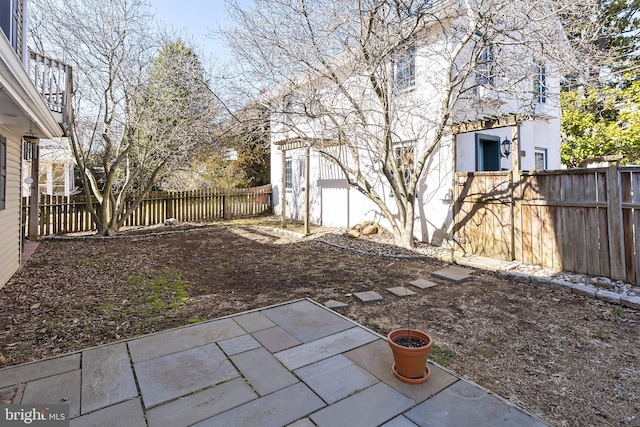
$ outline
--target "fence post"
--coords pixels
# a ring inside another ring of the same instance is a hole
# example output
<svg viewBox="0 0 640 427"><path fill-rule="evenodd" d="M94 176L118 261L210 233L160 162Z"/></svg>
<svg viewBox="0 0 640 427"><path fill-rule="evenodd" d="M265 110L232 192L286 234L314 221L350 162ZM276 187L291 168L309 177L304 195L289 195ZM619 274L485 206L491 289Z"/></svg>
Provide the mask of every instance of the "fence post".
<svg viewBox="0 0 640 427"><path fill-rule="evenodd" d="M166 209L165 216L166 214L166 219L173 218L174 218L173 194L174 193L167 193L165 197Z"/></svg>
<svg viewBox="0 0 640 427"><path fill-rule="evenodd" d="M222 197L222 217L223 219L227 219L226 213L227 215L226 206L226 194L227 193L223 192Z"/></svg>
<svg viewBox="0 0 640 427"><path fill-rule="evenodd" d="M610 257L610 273L612 279L621 280L626 280L626 269L624 248L623 244L624 238L623 232L622 209L621 187L618 160L614 159L609 162L606 174L607 196L608 205L607 206L609 251Z"/></svg>

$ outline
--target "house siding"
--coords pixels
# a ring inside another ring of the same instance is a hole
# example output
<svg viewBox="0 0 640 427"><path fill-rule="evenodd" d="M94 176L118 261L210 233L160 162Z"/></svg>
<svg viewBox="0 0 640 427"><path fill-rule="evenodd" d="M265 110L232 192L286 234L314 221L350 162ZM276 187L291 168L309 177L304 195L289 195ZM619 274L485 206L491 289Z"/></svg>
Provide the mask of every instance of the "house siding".
<svg viewBox="0 0 640 427"><path fill-rule="evenodd" d="M7 170L6 193L6 206L4 210L0 210L0 242L2 242L2 247L0 250L0 289L4 286L20 266L20 255L21 251L20 232L21 228L20 219L21 202L20 191L20 173L21 145L20 138L8 132L4 129L0 127L0 132L7 140Z"/></svg>

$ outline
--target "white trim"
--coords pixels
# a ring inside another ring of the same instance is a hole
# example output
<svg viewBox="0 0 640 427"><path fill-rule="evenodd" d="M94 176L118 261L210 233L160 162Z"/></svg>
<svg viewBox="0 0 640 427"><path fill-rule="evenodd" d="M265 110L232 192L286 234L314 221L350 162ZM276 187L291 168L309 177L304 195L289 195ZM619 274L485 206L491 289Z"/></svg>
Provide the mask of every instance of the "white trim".
<svg viewBox="0 0 640 427"><path fill-rule="evenodd" d="M52 138L62 136L63 132L60 126L42 97L30 79L20 60L5 37L0 37L0 85L5 93L11 98L18 107L22 109L27 117L33 122L34 132L39 131L41 137Z"/></svg>

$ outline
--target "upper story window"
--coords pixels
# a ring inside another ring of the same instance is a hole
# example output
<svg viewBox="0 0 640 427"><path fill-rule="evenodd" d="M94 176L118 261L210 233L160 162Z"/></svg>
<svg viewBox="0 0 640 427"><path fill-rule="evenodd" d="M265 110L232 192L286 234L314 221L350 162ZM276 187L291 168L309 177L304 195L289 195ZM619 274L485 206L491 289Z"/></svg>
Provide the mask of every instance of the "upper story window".
<svg viewBox="0 0 640 427"><path fill-rule="evenodd" d="M396 89L401 90L405 90L414 87L416 82L415 79L416 68L415 70L416 50L415 45L411 45L403 51L401 53L394 62L394 81Z"/></svg>
<svg viewBox="0 0 640 427"><path fill-rule="evenodd" d="M544 64L538 63L535 69L536 73L534 77L534 95L538 103L546 103L547 99L546 69Z"/></svg>
<svg viewBox="0 0 640 427"><path fill-rule="evenodd" d="M18 52L18 35L19 19L20 17L18 0L0 0L0 27L11 45L14 51Z"/></svg>
<svg viewBox="0 0 640 427"><path fill-rule="evenodd" d="M476 85L495 85L494 73L495 49L494 45L487 45L483 50L478 59L476 67Z"/></svg>

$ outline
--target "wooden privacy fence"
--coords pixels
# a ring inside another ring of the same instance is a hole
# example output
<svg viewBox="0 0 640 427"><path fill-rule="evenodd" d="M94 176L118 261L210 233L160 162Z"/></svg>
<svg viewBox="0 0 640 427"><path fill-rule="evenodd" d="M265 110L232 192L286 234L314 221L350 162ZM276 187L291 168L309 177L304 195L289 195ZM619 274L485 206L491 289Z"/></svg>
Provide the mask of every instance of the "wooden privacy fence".
<svg viewBox="0 0 640 427"><path fill-rule="evenodd" d="M456 173L453 237L461 249L468 253L524 262L561 270L597 276L605 276L640 284L640 167L618 167L614 165L606 168L527 172L490 172Z"/></svg>
<svg viewBox="0 0 640 427"><path fill-rule="evenodd" d="M217 188L200 190L171 192L151 192L125 221L124 226L144 226L160 224L169 218L175 218L182 222L195 222L251 216L272 211L271 186L265 185L260 187L223 189ZM86 199L83 195L69 196L57 196L41 195L39 202L39 236L97 230L87 206ZM29 205L28 198L23 198L25 217L24 223L28 225ZM125 203L133 203L134 198L130 196Z"/></svg>

